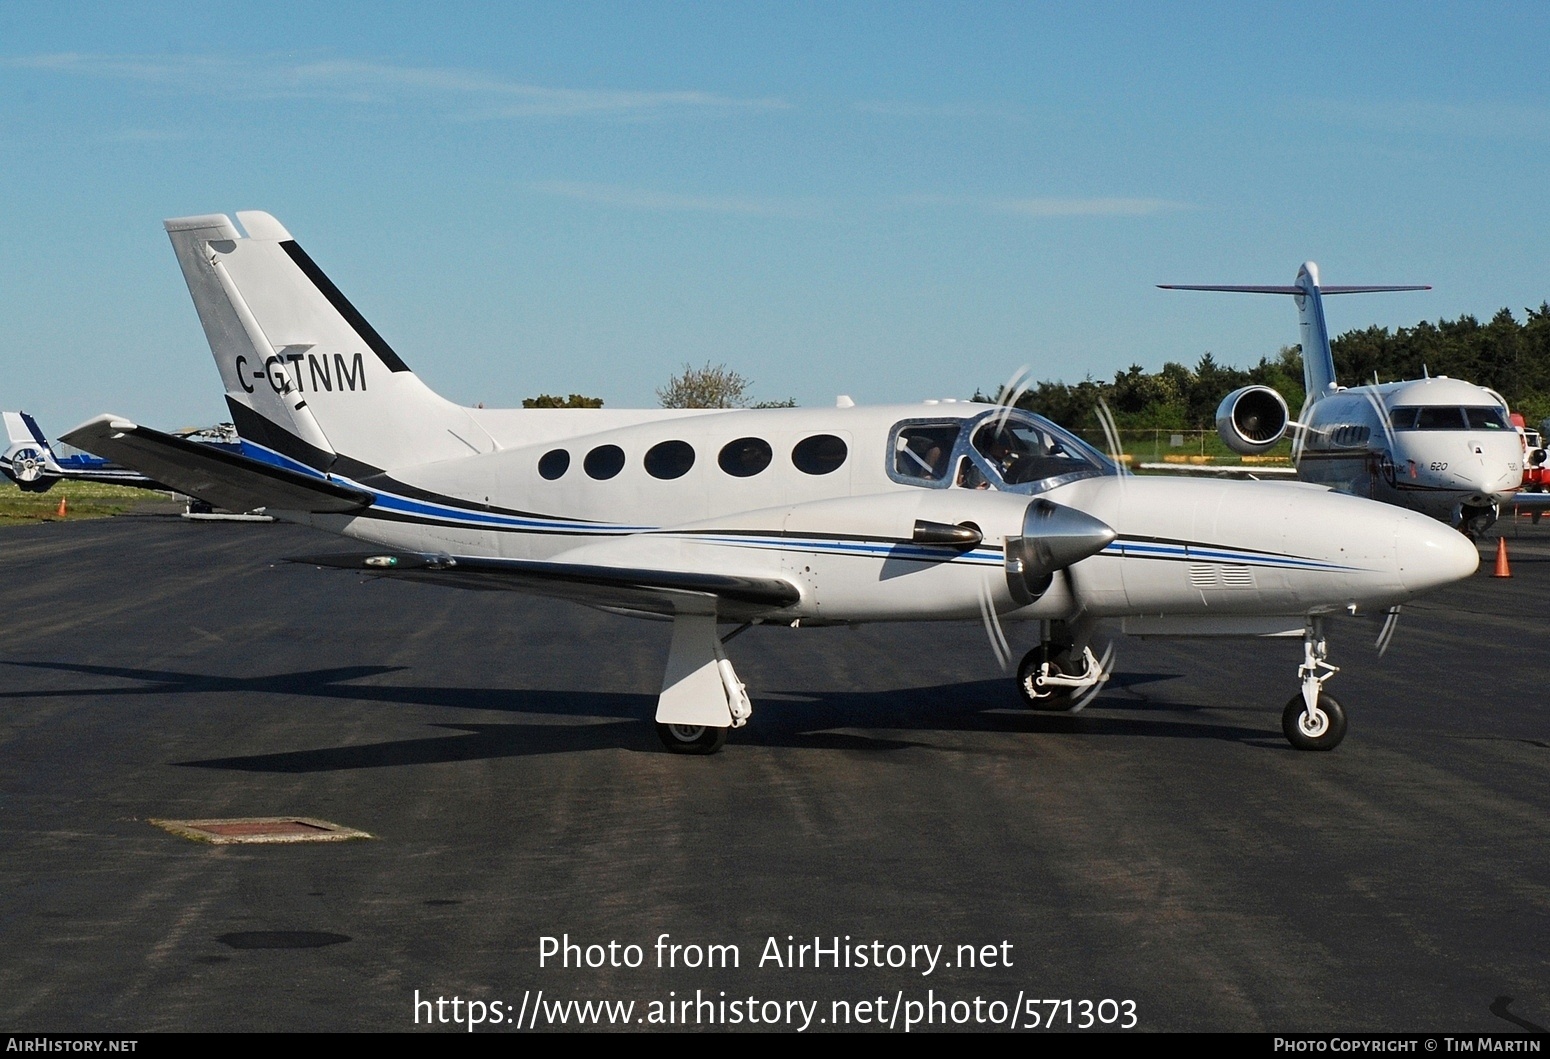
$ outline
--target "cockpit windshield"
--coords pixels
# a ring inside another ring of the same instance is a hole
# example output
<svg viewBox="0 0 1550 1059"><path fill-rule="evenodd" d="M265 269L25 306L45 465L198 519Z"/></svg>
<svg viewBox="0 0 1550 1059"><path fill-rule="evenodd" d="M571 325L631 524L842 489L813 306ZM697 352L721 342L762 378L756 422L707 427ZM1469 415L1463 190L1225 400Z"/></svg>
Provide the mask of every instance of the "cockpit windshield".
<svg viewBox="0 0 1550 1059"><path fill-rule="evenodd" d="M999 410L971 420L915 420L902 422L894 427L889 470L890 478L905 484L1034 493L1080 478L1118 473L1111 462L1081 439L1042 418L1016 410L1009 414Z"/></svg>
<svg viewBox="0 0 1550 1059"><path fill-rule="evenodd" d="M1391 418L1394 430L1449 431L1481 430L1507 432L1513 429L1503 408L1495 406L1406 406L1392 409Z"/></svg>

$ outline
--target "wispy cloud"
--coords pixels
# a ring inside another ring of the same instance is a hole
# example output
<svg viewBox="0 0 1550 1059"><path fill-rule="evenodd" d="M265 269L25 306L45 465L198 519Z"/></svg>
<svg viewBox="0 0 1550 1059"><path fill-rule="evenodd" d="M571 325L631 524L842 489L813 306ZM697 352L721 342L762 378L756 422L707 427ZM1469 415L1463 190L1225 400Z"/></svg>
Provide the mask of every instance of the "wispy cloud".
<svg viewBox="0 0 1550 1059"><path fill-rule="evenodd" d="M403 66L355 60L286 61L276 58L240 59L204 56L122 56L76 53L56 53L0 59L0 66L76 76L123 80L173 92L249 100L313 99L360 104L388 103L421 100L460 107L460 116L472 120L531 117L611 116L644 117L679 112L786 110L789 104L774 98L741 98L694 90L656 91L558 88L515 81L476 70Z"/></svg>
<svg viewBox="0 0 1550 1059"><path fill-rule="evenodd" d="M982 196L915 195L901 197L898 201L905 206L942 206L965 207L1000 213L1008 213L1035 218L1144 216L1168 212L1195 209L1191 204L1156 198L1090 197L1027 197L1017 198Z"/></svg>
<svg viewBox="0 0 1550 1059"><path fill-rule="evenodd" d="M1550 107L1501 102L1493 103L1441 103L1418 100L1390 102L1326 100L1297 103L1298 114L1310 114L1324 122L1382 131L1484 139L1542 138L1550 134Z"/></svg>
<svg viewBox="0 0 1550 1059"><path fill-rule="evenodd" d="M530 183L526 187L535 192L610 206L651 211L677 211L791 217L811 216L818 211L818 204L812 200L786 199L763 197L694 195L625 186L580 182L547 181Z"/></svg>

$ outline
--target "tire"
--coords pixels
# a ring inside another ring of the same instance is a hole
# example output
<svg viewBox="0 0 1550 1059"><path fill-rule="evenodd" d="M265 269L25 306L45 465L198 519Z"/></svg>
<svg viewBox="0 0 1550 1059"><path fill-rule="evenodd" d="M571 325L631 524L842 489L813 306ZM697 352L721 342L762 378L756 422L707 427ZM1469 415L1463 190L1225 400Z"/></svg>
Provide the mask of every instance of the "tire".
<svg viewBox="0 0 1550 1059"><path fill-rule="evenodd" d="M1311 751L1329 751L1339 745L1347 732L1347 720L1342 705L1331 696L1321 693L1318 698L1318 708L1322 716L1319 723L1308 723L1303 696L1299 693L1287 703L1282 717L1283 732L1289 743L1298 750Z"/></svg>
<svg viewBox="0 0 1550 1059"><path fill-rule="evenodd" d="M729 729L725 727L677 725L656 723L657 733L664 747L672 753L694 755L708 755L716 753L725 745Z"/></svg>
<svg viewBox="0 0 1550 1059"><path fill-rule="evenodd" d="M1039 668L1046 659L1046 648L1042 645L1028 652L1019 665L1017 679L1017 688L1024 702L1029 708L1044 712L1069 712L1076 701L1076 697L1069 688L1044 690L1037 687L1034 682ZM1053 664L1059 667L1059 655Z"/></svg>

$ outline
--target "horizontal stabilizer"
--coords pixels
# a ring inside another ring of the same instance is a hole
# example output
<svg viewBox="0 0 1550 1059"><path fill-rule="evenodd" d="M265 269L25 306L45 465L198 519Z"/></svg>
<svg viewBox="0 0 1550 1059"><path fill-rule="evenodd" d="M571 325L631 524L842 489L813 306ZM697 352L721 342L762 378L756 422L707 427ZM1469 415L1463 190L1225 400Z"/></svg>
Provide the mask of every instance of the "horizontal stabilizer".
<svg viewBox="0 0 1550 1059"><path fill-rule="evenodd" d="M1295 295L1307 293L1303 288L1293 285L1184 285L1158 284L1160 289L1195 291L1207 291ZM1318 292L1323 295L1431 290L1431 285L1348 286L1318 286Z"/></svg>
<svg viewBox="0 0 1550 1059"><path fill-rule="evenodd" d="M62 441L137 471L179 492L232 511L247 511L262 507L286 511L318 513L345 513L363 510L374 501L371 493L250 459L234 453L140 426L108 414L95 418L62 436Z"/></svg>
<svg viewBox="0 0 1550 1059"><path fill-rule="evenodd" d="M528 591L595 605L637 609L672 614L671 596L686 593L712 596L736 603L777 608L797 603L801 596L794 584L779 578L651 569L636 569L587 564L505 558L463 558L412 552L366 552L291 558L290 562L407 578L472 589Z"/></svg>

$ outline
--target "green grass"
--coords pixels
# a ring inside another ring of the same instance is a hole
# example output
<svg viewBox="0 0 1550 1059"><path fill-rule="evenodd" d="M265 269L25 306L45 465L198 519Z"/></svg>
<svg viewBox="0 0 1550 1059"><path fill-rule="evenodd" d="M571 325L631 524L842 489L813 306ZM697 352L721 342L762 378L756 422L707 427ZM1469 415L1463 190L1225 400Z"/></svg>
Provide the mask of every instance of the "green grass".
<svg viewBox="0 0 1550 1059"><path fill-rule="evenodd" d="M9 481L0 481L0 526L30 524L42 521L68 521L108 517L123 513L146 501L166 501L169 495L149 490L92 482L60 481L45 493L27 493ZM61 517L58 511L62 498L66 503L66 514Z"/></svg>
<svg viewBox="0 0 1550 1059"><path fill-rule="evenodd" d="M1230 465L1242 463L1242 456L1227 448L1215 431L1194 431L1170 430L1165 428L1156 430L1125 429L1120 432L1122 451L1131 455L1135 463L1148 462L1163 462L1167 456L1213 456L1213 464ZM1078 431L1081 437L1102 451L1108 452L1108 444L1101 430L1086 429ZM1291 454L1291 441L1284 439L1265 455L1290 459ZM1184 442L1181 447L1171 446L1171 440L1176 434Z"/></svg>

